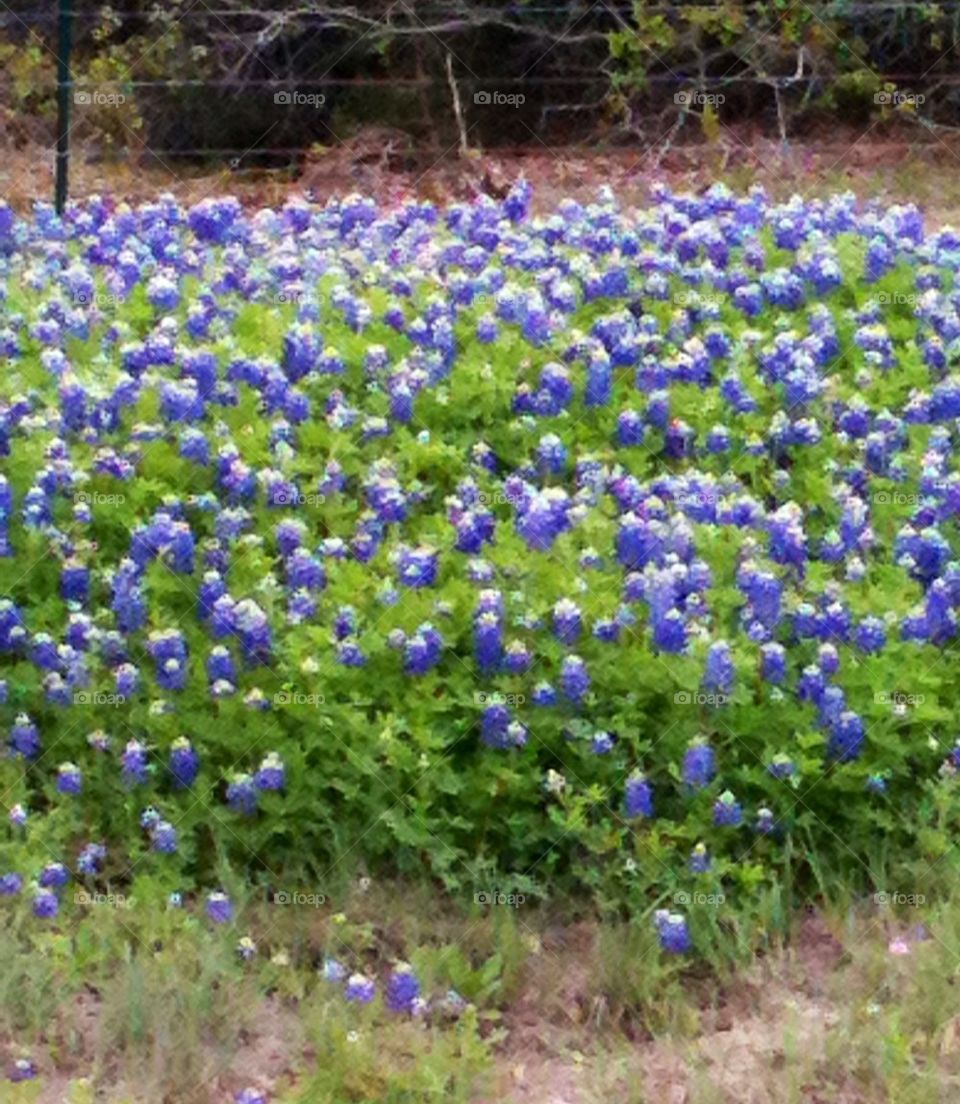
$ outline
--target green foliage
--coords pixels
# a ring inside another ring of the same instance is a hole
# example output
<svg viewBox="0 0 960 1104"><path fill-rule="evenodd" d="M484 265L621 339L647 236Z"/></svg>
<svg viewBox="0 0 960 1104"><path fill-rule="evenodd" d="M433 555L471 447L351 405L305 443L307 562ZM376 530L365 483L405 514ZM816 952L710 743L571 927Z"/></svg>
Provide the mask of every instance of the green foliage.
<svg viewBox="0 0 960 1104"><path fill-rule="evenodd" d="M187 635L192 667L188 688L159 713L150 700L87 706L77 720L41 703L40 673L26 661L9 668L9 716L28 708L62 760L85 762L85 798L75 802L55 794L50 764L0 760L0 786L35 813L28 838L11 834L0 849L6 869L30 870L93 839L111 842L111 854L97 888L155 900L225 884L241 896L262 897L292 886L341 900L344 885L363 873L411 875L442 888L466 909L481 890L521 894L532 902L557 893L586 893L606 913L644 914L704 885L686 871L686 857L699 839L716 840L715 885L753 914L736 932L703 930L703 939L731 959L761 924L783 924L792 896L821 891L829 877L876 884L876 863L895 864L919 845L932 861L944 853L960 813L960 797L934 779L940 755L928 740L952 722L954 698L947 664L916 665L914 645L894 641L877 657L844 656L838 683L863 707L871 743L871 768L891 780L888 796L867 800L863 765L823 772L824 735L816 729L814 708L775 692L750 673L755 651L739 642L733 658L744 675L726 707L676 708L674 695L698 684L704 655L654 656L638 636L633 642L640 669L594 638L581 647L600 693L589 695L587 724L568 707L540 711L523 754L497 754L477 739L484 703L478 697L470 627L476 593L447 554L439 586L449 661L420 680L403 675L384 637L435 618L437 591L411 591L398 606L382 606L362 565L348 562L334 573L323 600L327 609L355 605L368 665L359 670L315 662L331 654L326 630L309 622L284 629L273 669L244 672L237 697L210 701L202 669L210 638L196 619L197 581L156 561L146 574L157 629L176 625ZM421 514L417 538L449 551L453 536L442 518L442 502L468 470L463 428L482 420L491 445L510 469L524 463L544 426L508 415L513 387L540 370L507 333L494 349L465 342L455 386L425 393L415 426L396 428L392 450L402 484L419 487L431 507ZM568 591L585 547L611 548L615 521L599 512L544 557L530 557L491 481L485 488L501 523L489 559L524 594L529 613L542 618ZM100 551L114 563L126 552L133 520L146 518L172 494L184 497L210 489L212 475L182 460L172 439L150 446L121 506L93 503ZM746 855L712 825L713 789L685 798L678 784L679 763L691 739L707 735L724 764L724 780L747 809L774 807L785 838L757 838ZM15 522L13 540L23 556L0 560L0 592L29 605L31 628L57 630L62 613L56 564L40 536ZM321 418L304 426L291 474L307 483L332 454L358 483L377 454L374 444L342 440ZM841 325L837 378L849 379L861 362L842 311L878 294L907 293L910 273L897 269L867 293L854 276L862 261L855 244L841 239L838 249L848 276L832 299ZM275 624L284 621L272 542L247 537L231 567L231 593L257 598ZM610 461L615 413L635 398L629 380L619 380L612 405L554 419L556 433L579 452ZM796 453L789 493L808 504L814 540L838 521L824 473L831 447L829 440ZM286 792L264 794L258 815L247 818L225 809L224 789L232 771L253 770L267 751L277 751L286 765ZM880 402L897 409L926 376L907 305L893 305L887 323L903 351L899 370L876 383ZM922 594L891 566L876 565L846 591L856 617L881 609L903 615ZM708 599L718 625L735 626L741 599L731 583L738 546L730 530L712 530L709 556L717 581ZM320 287L328 339L344 352L349 386L359 386L364 341L382 343L399 359L403 340L379 321L360 340L328 307L329 287ZM233 335L246 355L275 355L290 310L249 304L237 316ZM151 781L144 789L119 788L115 753L91 756L87 735L96 728L110 735L115 752L134 735L151 748ZM268 425L245 390L238 405L219 414L250 465L269 464ZM696 428L699 438L726 414L717 393L688 386L674 389L674 413ZM621 815L624 777L642 764L658 793L656 821L638 825ZM201 752L202 771L190 791L175 791L164 767L172 742L185 733ZM150 802L176 825L181 844L177 856L152 853L139 816ZM777 399L745 364L743 376L761 402L759 411L729 421L737 443L764 427ZM315 537L347 531L352 505L334 499L311 506L307 522ZM26 491L47 439L39 432L21 441L9 477L19 499ZM264 714L245 707L243 694L259 689L315 695L310 704L292 703ZM3 379L5 394L45 383L35 347ZM764 467L737 448L732 467L759 495L774 493ZM907 670L918 705L902 717L874 695L876 685L897 692ZM788 751L797 763L791 798L765 768L776 751ZM555 678L565 650L558 642L539 636L539 677ZM877 515L876 538L889 546L909 509L895 504ZM103 371L81 341L70 348L78 373L90 380ZM590 597L590 619L613 615L621 598L615 589ZM149 324L151 308L135 296L121 312L136 330ZM599 730L618 734L616 756L593 755L589 737ZM508 695L529 693L527 680L499 675L488 690ZM254 533L268 535L278 515L262 503L254 507ZM133 413L134 421L156 418L156 396L148 393ZM638 479L653 473L650 451L629 460ZM928 429L916 426L909 455L918 466ZM585 330L602 307L587 304L573 323ZM75 443L77 466L89 468L93 446ZM481 302L464 314L465 335L487 307ZM822 590L824 564L811 565L811 592ZM10 309L26 306L26 291L11 284ZM815 645L797 645L798 663L813 662ZM551 771L567 779L556 793L544 788ZM100 475L90 485L105 495L118 487ZM209 537L213 521L201 514L193 524ZM649 304L666 326L669 303Z"/></svg>
<svg viewBox="0 0 960 1104"><path fill-rule="evenodd" d="M244 152L244 165L277 163L277 157L252 160L257 150L331 148L368 127L396 130L392 163L417 164L417 144L436 152L459 142L446 66L450 57L472 145L529 144L531 131L552 145L586 137L607 137L623 129L659 140L674 121L685 137L723 138L723 127L746 121L791 137L818 122L860 125L927 119L952 124L950 97L941 91L957 46L957 28L949 5L905 5L884 0L809 5L751 0L665 5L659 0L634 0L633 5L436 4L426 20L381 0L309 11L288 3L274 7L254 34L245 5L224 0L214 20L201 21L182 0L147 8L126 4L79 11L74 28L73 73L77 88L123 96L119 110L113 103L90 104L74 111L75 140L108 155L118 151L157 150L166 164L178 151L195 159L198 149ZM55 27L49 20L34 25L26 14L0 36L0 60L10 85L0 93L0 109L20 142L45 138L55 107ZM506 88L526 98L520 110L493 113L473 109L472 94L485 86ZM274 107L272 82L324 95L324 104L301 111ZM676 104L674 96L687 91L721 97L720 102ZM388 153L374 138L371 160ZM879 92L902 92L907 99L877 98Z"/></svg>

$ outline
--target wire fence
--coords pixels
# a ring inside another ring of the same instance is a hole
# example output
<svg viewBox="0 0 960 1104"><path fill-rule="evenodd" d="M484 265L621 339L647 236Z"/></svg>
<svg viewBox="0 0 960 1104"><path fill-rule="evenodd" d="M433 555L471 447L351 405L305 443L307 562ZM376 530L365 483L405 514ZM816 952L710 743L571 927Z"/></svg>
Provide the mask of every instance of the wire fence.
<svg viewBox="0 0 960 1104"><path fill-rule="evenodd" d="M930 3L717 0L706 4L571 2L470 3L465 0L361 0L346 6L279 0L254 9L244 0L176 0L161 7L125 0L118 8L73 0L45 5L0 2L0 192L17 202L51 194L55 150L71 167L72 193L103 191L147 175L179 182L213 170L259 180L344 174L361 179L368 169L420 175L437 162L481 150L655 148L723 143L746 129L784 143L798 139L829 144L843 128L883 137L898 127L915 140L949 148L960 127L960 0Z"/></svg>

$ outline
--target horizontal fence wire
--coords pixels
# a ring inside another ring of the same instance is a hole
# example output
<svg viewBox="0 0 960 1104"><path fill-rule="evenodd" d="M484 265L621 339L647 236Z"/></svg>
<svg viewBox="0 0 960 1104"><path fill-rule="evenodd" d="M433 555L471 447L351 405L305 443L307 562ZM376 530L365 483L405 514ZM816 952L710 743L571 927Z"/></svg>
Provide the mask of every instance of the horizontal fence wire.
<svg viewBox="0 0 960 1104"><path fill-rule="evenodd" d="M547 6L513 5L503 8L469 5L431 4L410 0L409 6L401 2L386 5L389 11L408 11L422 18L422 13L449 15L458 12L473 19L509 17L510 20L547 16L559 16L597 12L628 18L636 14L637 4L590 3L565 6L561 4ZM960 10L960 0L940 0L936 4L920 0L876 0L818 2L786 4L786 8L822 17L873 15L883 12L916 12L928 18ZM362 14L355 8L337 8L332 5L303 7L251 8L215 8L203 3L202 10L190 9L175 14L178 19L211 15L219 17L261 16L283 14L293 17L310 16L322 19L332 16L373 21L371 16ZM642 9L645 15L666 15L695 10L700 13L723 12L726 6L723 0L716 2L643 4ZM0 19L13 17L36 22L56 21L58 12L49 8L20 9L6 3L0 13ZM102 9L81 9L68 9L69 14L77 18L103 18ZM122 13L110 8L110 18L143 20L150 17L144 13Z"/></svg>

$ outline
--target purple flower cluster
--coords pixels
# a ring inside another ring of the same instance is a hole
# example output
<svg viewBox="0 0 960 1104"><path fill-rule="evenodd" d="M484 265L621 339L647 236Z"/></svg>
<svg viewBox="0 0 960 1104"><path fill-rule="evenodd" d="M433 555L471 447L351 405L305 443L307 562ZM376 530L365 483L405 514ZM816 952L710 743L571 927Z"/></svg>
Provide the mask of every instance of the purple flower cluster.
<svg viewBox="0 0 960 1104"><path fill-rule="evenodd" d="M651 819L691 809L722 838L752 824L769 848L782 830L774 796L815 760L875 799L898 786L897 746L925 773L908 695L865 693L869 672L930 668L957 643L960 609L960 478L954 469L960 404L957 235L927 228L914 206L858 206L850 195L776 203L759 187L740 197L719 185L689 196L658 186L649 209L620 208L609 189L588 205L565 201L547 218L532 214L529 185L519 181L503 199L436 207L409 199L385 208L362 196L253 212L226 196L182 208L172 198L135 207L100 198L22 219L0 206L0 255L23 292L0 330L9 383L0 386L0 449L12 474L0 477L0 560L14 559L9 593L0 597L0 699L6 754L24 775L22 802L80 810L107 777L124 788L143 787L167 814L145 825L154 852L177 853L179 816L167 805L207 782L252 830L297 789L315 728L298 710L280 711L275 686L330 687L344 716L410 734L409 748L465 731L473 733L457 769L539 771L584 748L591 776L617 788L631 831L646 832ZM227 735L277 720L276 752L234 757ZM86 707L124 750L69 736ZM687 926L670 913L657 923L666 950L687 949ZM881 295L894 275L914 282L909 311ZM390 1007L417 999L403 970L386 987ZM33 910L55 916L57 886L40 882ZM524 788L500 778L483 784L507 804ZM120 304L108 319L96 302L102 285ZM210 896L208 914L228 920L230 905ZM739 767L767 764L753 787ZM370 989L362 976L347 992L362 1002ZM44 755L64 738L60 766Z"/></svg>

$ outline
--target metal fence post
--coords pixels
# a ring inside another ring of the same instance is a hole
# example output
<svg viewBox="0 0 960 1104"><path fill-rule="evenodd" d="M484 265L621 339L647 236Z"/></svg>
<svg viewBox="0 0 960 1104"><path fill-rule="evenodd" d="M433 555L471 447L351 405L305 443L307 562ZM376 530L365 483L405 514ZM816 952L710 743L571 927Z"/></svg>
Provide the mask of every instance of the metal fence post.
<svg viewBox="0 0 960 1104"><path fill-rule="evenodd" d="M58 214L62 215L67 200L69 156L70 102L72 87L70 65L72 13L70 9L71 0L58 0L57 107L57 131L55 177L55 207Z"/></svg>

